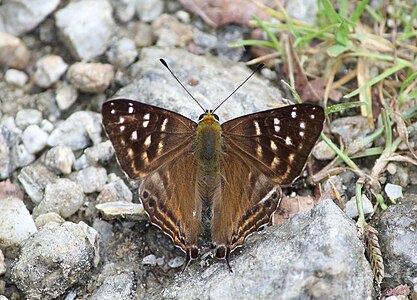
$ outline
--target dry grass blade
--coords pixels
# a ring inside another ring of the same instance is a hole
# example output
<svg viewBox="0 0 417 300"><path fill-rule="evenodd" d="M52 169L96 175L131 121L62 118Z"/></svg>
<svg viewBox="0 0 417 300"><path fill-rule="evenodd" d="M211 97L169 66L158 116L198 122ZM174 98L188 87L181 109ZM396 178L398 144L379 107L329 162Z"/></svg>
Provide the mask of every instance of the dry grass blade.
<svg viewBox="0 0 417 300"><path fill-rule="evenodd" d="M377 234L378 234L377 230L370 225L366 223L364 235L364 240L366 247L368 255L372 268L374 276L375 281L379 287L384 277L384 265Z"/></svg>

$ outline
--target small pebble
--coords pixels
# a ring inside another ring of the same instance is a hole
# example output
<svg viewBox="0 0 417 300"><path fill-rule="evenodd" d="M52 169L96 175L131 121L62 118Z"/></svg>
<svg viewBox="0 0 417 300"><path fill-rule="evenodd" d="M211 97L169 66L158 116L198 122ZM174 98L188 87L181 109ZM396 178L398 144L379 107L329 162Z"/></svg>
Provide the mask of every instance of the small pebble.
<svg viewBox="0 0 417 300"><path fill-rule="evenodd" d="M40 87L47 88L59 80L60 77L64 74L68 67L68 66L60 56L54 55L47 55L42 57L37 61L36 66L36 70L34 76L35 83Z"/></svg>
<svg viewBox="0 0 417 300"><path fill-rule="evenodd" d="M83 154L79 158L78 157L74 163L74 169L78 171L86 168L89 166L90 166L85 154Z"/></svg>
<svg viewBox="0 0 417 300"><path fill-rule="evenodd" d="M327 144L325 141L321 140L313 147L312 154L316 159L321 160L330 160L334 158L336 154Z"/></svg>
<svg viewBox="0 0 417 300"><path fill-rule="evenodd" d="M35 224L28 210L22 200L18 198L11 196L0 200L0 221L0 248L5 249L3 248L14 246L27 239L31 235L37 231Z"/></svg>
<svg viewBox="0 0 417 300"><path fill-rule="evenodd" d="M142 265L146 265L155 266L157 265L157 260L155 255L151 254L146 256L142 259Z"/></svg>
<svg viewBox="0 0 417 300"><path fill-rule="evenodd" d="M183 10L180 10L175 13L175 14L178 19L183 23L187 23L186 24L190 23L190 14L187 12Z"/></svg>
<svg viewBox="0 0 417 300"><path fill-rule="evenodd" d="M57 213L64 218L67 218L72 215L80 209L84 202L85 198L83 191L80 185L66 178L58 178L55 182L46 184L44 197L40 203L34 208L33 213L34 218L35 218L43 214L53 212Z"/></svg>
<svg viewBox="0 0 417 300"><path fill-rule="evenodd" d="M48 134L37 125L29 125L24 131L22 137L22 139L23 143L29 152L34 154L42 150L46 146L48 138Z"/></svg>
<svg viewBox="0 0 417 300"><path fill-rule="evenodd" d="M141 48L143 47L147 47L153 45L154 41L153 31L152 30L151 26L145 23L136 22L132 24L129 24L128 28L132 33L134 41L137 47Z"/></svg>
<svg viewBox="0 0 417 300"><path fill-rule="evenodd" d="M122 38L115 43L110 49L107 53L107 57L110 62L117 67L125 68L134 62L138 55L138 52L134 41L130 39L126 38Z"/></svg>
<svg viewBox="0 0 417 300"><path fill-rule="evenodd" d="M78 97L78 91L74 86L70 85L71 84L64 83L57 89L56 94L56 101L58 106L60 110L66 110L72 106L76 101Z"/></svg>
<svg viewBox="0 0 417 300"><path fill-rule="evenodd" d="M0 276L4 275L6 272L6 266L3 253L0 249Z"/></svg>
<svg viewBox="0 0 417 300"><path fill-rule="evenodd" d="M70 82L78 89L84 92L91 93L101 93L105 91L114 77L114 70L112 65L108 64L96 63L91 63L79 62L72 65L69 69L67 73L67 77Z"/></svg>
<svg viewBox="0 0 417 300"><path fill-rule="evenodd" d="M81 186L84 193L89 193L98 192L102 191L106 183L107 179L107 172L105 168L91 166L86 168L79 171L73 173L71 176Z"/></svg>
<svg viewBox="0 0 417 300"><path fill-rule="evenodd" d="M21 70L25 68L30 60L30 53L28 49L22 40L12 35L7 33L0 30L0 67L9 67Z"/></svg>
<svg viewBox="0 0 417 300"><path fill-rule="evenodd" d="M109 299L120 300L124 299L129 300L137 299L136 284L137 280L135 274L132 272L128 272L122 273L118 272L118 274L114 275L106 276L102 283L94 292L88 299L91 300L102 300Z"/></svg>
<svg viewBox="0 0 417 300"><path fill-rule="evenodd" d="M174 258L169 260L168 262L168 266L171 268L178 268L182 266L185 262L185 261L184 257L176 257Z"/></svg>
<svg viewBox="0 0 417 300"><path fill-rule="evenodd" d="M39 163L37 164L32 164L28 166L23 168L20 172L17 177L20 182L24 188L26 193L31 199L34 204L38 204L43 198L44 194L44 190L47 184L55 181L58 177L44 165Z"/></svg>
<svg viewBox="0 0 417 300"><path fill-rule="evenodd" d="M29 78L28 77L25 72L14 69L8 69L5 74L4 79L7 83L14 85L18 87L23 87L27 82Z"/></svg>
<svg viewBox="0 0 417 300"><path fill-rule="evenodd" d="M67 146L63 145L59 145L50 149L47 153L44 160L45 165L57 174L70 174L72 170L72 167L75 161L75 157L73 151Z"/></svg>
<svg viewBox="0 0 417 300"><path fill-rule="evenodd" d="M23 144L20 144L15 147L13 152L15 155L15 165L19 167L24 167L35 161L36 157L34 154L30 153L27 149Z"/></svg>
<svg viewBox="0 0 417 300"><path fill-rule="evenodd" d="M171 15L163 14L152 22L152 29L154 34L157 39L156 46L176 46L183 47L189 44L193 39L193 28L189 25L181 23L175 18Z"/></svg>
<svg viewBox="0 0 417 300"><path fill-rule="evenodd" d="M353 219L358 217L358 212L356 202L356 197L352 197L346 204L344 211L349 217ZM366 195L362 195L362 203L365 216L366 215L373 214L374 210L372 202L368 199Z"/></svg>
<svg viewBox="0 0 417 300"><path fill-rule="evenodd" d="M97 203L103 203L107 202L124 201L131 202L133 198L132 192L130 190L126 185L122 179L113 174L109 174L109 181L112 180L112 181L105 185L103 189L100 193L96 199Z"/></svg>
<svg viewBox="0 0 417 300"><path fill-rule="evenodd" d="M164 7L164 1L162 0L139 0L137 1L136 2L136 10L140 20L144 22L150 22L154 20L162 14Z"/></svg>
<svg viewBox="0 0 417 300"><path fill-rule="evenodd" d="M84 151L87 160L90 165L105 164L109 161L111 160L114 155L114 149L110 141L108 140L106 141L98 144L88 148Z"/></svg>
<svg viewBox="0 0 417 300"><path fill-rule="evenodd" d="M65 222L65 219L61 217L58 213L52 212L48 213L42 214L37 217L36 216L35 222L36 226L38 229L51 222L55 222L56 223L61 224Z"/></svg>
<svg viewBox="0 0 417 300"><path fill-rule="evenodd" d="M32 125L38 125L41 123L42 119L42 114L39 110L33 109L22 109L17 112L15 120L16 126L20 127L18 128L25 129L27 126Z"/></svg>
<svg viewBox="0 0 417 300"><path fill-rule="evenodd" d="M49 121L50 120L43 119L41 122L40 126L42 130L43 130L48 133L51 133L54 128L54 124Z"/></svg>
<svg viewBox="0 0 417 300"><path fill-rule="evenodd" d="M392 184L391 183L387 183L385 186L385 189L384 189L387 195L392 201L396 201L398 199L403 197L402 188L401 186Z"/></svg>

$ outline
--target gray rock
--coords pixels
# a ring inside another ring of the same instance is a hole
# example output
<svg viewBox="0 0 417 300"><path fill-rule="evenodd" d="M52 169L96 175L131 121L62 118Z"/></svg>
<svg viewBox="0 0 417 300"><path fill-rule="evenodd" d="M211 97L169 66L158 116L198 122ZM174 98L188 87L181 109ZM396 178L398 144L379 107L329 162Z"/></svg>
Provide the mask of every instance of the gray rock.
<svg viewBox="0 0 417 300"><path fill-rule="evenodd" d="M178 256L174 258L169 260L168 262L168 266L171 268L177 268L182 267L185 262L185 258L183 257Z"/></svg>
<svg viewBox="0 0 417 300"><path fill-rule="evenodd" d="M0 276L4 275L6 272L6 266L3 253L0 249Z"/></svg>
<svg viewBox="0 0 417 300"><path fill-rule="evenodd" d="M51 133L54 128L54 124L49 121L50 120L43 119L41 122L40 126L42 130L43 130L48 133Z"/></svg>
<svg viewBox="0 0 417 300"><path fill-rule="evenodd" d="M75 161L75 157L73 151L67 146L63 145L59 145L50 149L47 153L44 159L44 164L50 169L57 174L70 174L72 170L72 167Z"/></svg>
<svg viewBox="0 0 417 300"><path fill-rule="evenodd" d="M120 22L125 23L126 23L132 20L135 14L136 6L136 0L111 0L112 5L114 10L114 13L116 17Z"/></svg>
<svg viewBox="0 0 417 300"><path fill-rule="evenodd" d="M162 47L176 47L174 46L184 47L190 43L193 39L193 29L191 25L180 23L177 19L172 16L167 14L163 14L152 22L152 28L154 36L157 38L156 45Z"/></svg>
<svg viewBox="0 0 417 300"><path fill-rule="evenodd" d="M82 149L89 145L91 140L95 144L101 142L101 133L102 129L101 124L101 115L95 112L83 111L77 111L70 116L55 129L53 130L48 139L48 146L65 145L74 150Z"/></svg>
<svg viewBox="0 0 417 300"><path fill-rule="evenodd" d="M83 0L76 2L71 2L59 11L55 13L56 25L61 38L72 53L75 58L83 60L90 60L99 55L103 54L110 43L115 25L112 16L112 8L107 0Z"/></svg>
<svg viewBox="0 0 417 300"><path fill-rule="evenodd" d="M99 258L98 253L98 235L96 231L82 222L78 224L67 222L63 224L49 223L44 226L23 243L18 257L12 266L11 277L14 283L29 299L52 299L61 295L69 288L88 274L97 263Z"/></svg>
<svg viewBox="0 0 417 300"><path fill-rule="evenodd" d="M113 174L109 174L108 178L110 182L104 186L103 190L100 193L96 199L97 203L101 203L119 201L126 201L131 202L133 197L132 193L126 185L122 179Z"/></svg>
<svg viewBox="0 0 417 300"><path fill-rule="evenodd" d="M108 60L114 65L119 68L125 68L134 62L138 55L138 52L134 41L130 39L126 38L122 38L113 44L109 51L107 53Z"/></svg>
<svg viewBox="0 0 417 300"><path fill-rule="evenodd" d="M356 201L356 197L352 197L346 204L344 211L349 217L353 219L358 217L358 213ZM372 202L368 199L366 195L362 195L362 203L365 216L366 215L373 214L374 210Z"/></svg>
<svg viewBox="0 0 417 300"><path fill-rule="evenodd" d="M72 173L71 177L81 186L84 193L89 193L98 192L102 191L106 183L107 179L107 172L105 168L91 166L86 168L79 171Z"/></svg>
<svg viewBox="0 0 417 300"><path fill-rule="evenodd" d="M330 126L332 132L340 135L344 143L346 148L353 147L356 140L360 140L363 137L370 133L370 127L369 129L367 118L362 116L348 116L350 117L339 118L333 121Z"/></svg>
<svg viewBox="0 0 417 300"><path fill-rule="evenodd" d="M53 212L57 213L64 218L67 218L72 215L80 209L84 202L85 198L82 188L80 185L66 178L58 178L55 182L46 184L44 196L41 202L34 208L33 213L34 219L42 214Z"/></svg>
<svg viewBox="0 0 417 300"><path fill-rule="evenodd" d="M42 114L39 110L33 109L22 109L17 112L15 120L16 124L19 128L24 129L28 126L31 125L38 125L41 123L42 119Z"/></svg>
<svg viewBox="0 0 417 300"><path fill-rule="evenodd" d="M17 167L24 167L35 161L36 157L34 154L30 153L24 145L20 144L13 149L14 157L14 165Z"/></svg>
<svg viewBox="0 0 417 300"><path fill-rule="evenodd" d="M345 299L371 299L373 291L373 277L371 269L364 255L364 247L357 237L355 224L329 199L321 202L309 212L295 215L287 222L278 226L268 228L249 239L239 253L232 255L231 263L234 273L230 274L224 263L215 263L203 270L196 264L192 264L182 275L175 278L173 283L164 288L161 297L172 299L277 299ZM152 295L159 295L156 290L148 292Z"/></svg>
<svg viewBox="0 0 417 300"><path fill-rule="evenodd" d="M114 156L114 149L110 141L108 140L106 141L98 144L88 148L84 151L87 160L89 164L90 165L105 164Z"/></svg>
<svg viewBox="0 0 417 300"><path fill-rule="evenodd" d="M101 93L105 91L114 77L114 71L113 66L109 64L79 62L72 65L69 69L67 75L68 80L78 89L84 92L91 93Z"/></svg>
<svg viewBox="0 0 417 300"><path fill-rule="evenodd" d="M0 179L8 178L17 166L14 163L13 156L13 149L17 144L17 136L11 131L10 131L8 127L4 125L0 125Z"/></svg>
<svg viewBox="0 0 417 300"><path fill-rule="evenodd" d="M39 1L27 0L15 0L11 1L4 1L0 7L0 32L6 32L15 35L20 35L30 31L43 21L58 5L61 1L57 0Z"/></svg>
<svg viewBox="0 0 417 300"><path fill-rule="evenodd" d="M225 98L250 74L250 70L243 64L223 62L213 57L207 56L198 56L181 49L152 47L143 49L141 53L141 60L130 68L135 78L132 83L126 86L117 92L117 97L126 97L176 111L192 119L196 120L202 111L178 84L172 76L159 61L159 57L165 58L173 71L205 109L214 108ZM265 79L255 75L241 88L215 113L219 115L221 122L242 115L260 111L269 108L270 103L282 103L279 90L275 88ZM186 84L191 80L196 81L195 85Z"/></svg>
<svg viewBox="0 0 417 300"><path fill-rule="evenodd" d="M194 29L194 35L193 39L195 44L200 50L203 53L208 53L212 50L216 48L218 43L217 36L213 34L207 33L203 31L197 30L199 29Z"/></svg>
<svg viewBox="0 0 417 300"><path fill-rule="evenodd" d="M47 143L49 135L44 131L37 125L29 125L24 131L22 136L22 140L24 145L29 152L34 154L42 150L43 150Z"/></svg>
<svg viewBox="0 0 417 300"><path fill-rule="evenodd" d="M14 69L8 69L5 74L4 76L4 80L8 83L14 85L18 87L23 87L27 82L29 78L28 77L25 72Z"/></svg>
<svg viewBox="0 0 417 300"><path fill-rule="evenodd" d="M65 110L71 107L76 101L78 97L78 90L73 86L69 84L65 83L64 83L57 89L56 94L56 101L58 106L60 110Z"/></svg>
<svg viewBox="0 0 417 300"><path fill-rule="evenodd" d="M47 55L42 57L37 61L36 66L36 70L34 76L35 83L40 87L47 88L58 81L60 77L64 74L68 67L68 66L65 62L60 56L56 55Z"/></svg>
<svg viewBox="0 0 417 300"><path fill-rule="evenodd" d="M77 158L74 164L74 169L78 171L86 168L89 166L90 166L85 154L84 154Z"/></svg>
<svg viewBox="0 0 417 300"><path fill-rule="evenodd" d="M395 201L403 197L402 188L401 186L392 184L391 183L387 183L385 186L384 190L388 197L393 201Z"/></svg>
<svg viewBox="0 0 417 300"><path fill-rule="evenodd" d="M30 57L30 53L28 49L24 43L18 38L4 32L0 29L0 66L5 67L9 67L17 69L24 69L27 65L29 61Z"/></svg>
<svg viewBox="0 0 417 300"><path fill-rule="evenodd" d="M224 60L238 61L242 58L245 48L243 47L229 47L230 44L244 39L243 32L243 26L234 25L227 25L222 27L218 32L217 37L218 41L217 48L218 57Z"/></svg>
<svg viewBox="0 0 417 300"><path fill-rule="evenodd" d="M164 1L162 0L137 0L136 3L136 10L140 20L144 22L150 22L154 20L162 14L164 7Z"/></svg>
<svg viewBox="0 0 417 300"><path fill-rule="evenodd" d="M44 190L47 184L53 182L58 178L55 174L48 170L46 166L42 164L38 163L37 164L33 164L23 168L17 177L20 182L24 188L26 193L31 199L33 203L38 204L42 199L44 195Z"/></svg>
<svg viewBox="0 0 417 300"><path fill-rule="evenodd" d="M155 255L151 254L146 256L142 259L142 265L146 265L155 266L157 265L157 259Z"/></svg>
<svg viewBox="0 0 417 300"><path fill-rule="evenodd" d="M133 272L128 273L123 273L119 274L111 275L103 279L103 282L100 286L92 295L89 299L90 300L132 300L136 299L136 280Z"/></svg>
<svg viewBox="0 0 417 300"><path fill-rule="evenodd" d="M11 196L0 200L0 221L0 248L4 249L5 247L17 246L21 242L27 239L31 235L37 231L35 224L28 210L22 200L18 198Z"/></svg>
<svg viewBox="0 0 417 300"><path fill-rule="evenodd" d="M293 1L289 1L285 3L285 9L291 17L306 23L312 25L316 23L318 9L318 5L317 1L313 0L297 0Z"/></svg>
<svg viewBox="0 0 417 300"><path fill-rule="evenodd" d="M336 154L326 143L325 141L321 140L313 147L312 154L316 159L321 160L330 160L334 158Z"/></svg>
<svg viewBox="0 0 417 300"><path fill-rule="evenodd" d="M385 271L384 286L389 287L394 287L401 284L413 285L413 281L417 276L417 220L417 195L407 194L397 204L391 206L380 216L376 228L379 233L379 240L384 259Z"/></svg>

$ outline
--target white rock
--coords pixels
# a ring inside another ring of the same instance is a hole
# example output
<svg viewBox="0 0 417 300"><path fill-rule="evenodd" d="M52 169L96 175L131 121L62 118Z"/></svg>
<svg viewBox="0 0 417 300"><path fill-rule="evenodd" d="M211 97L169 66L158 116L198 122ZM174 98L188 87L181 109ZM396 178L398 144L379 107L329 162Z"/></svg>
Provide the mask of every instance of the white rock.
<svg viewBox="0 0 417 300"><path fill-rule="evenodd" d="M84 1L71 2L59 11L55 13L56 25L61 37L66 45L75 57L82 60L89 60L104 53L109 45L112 37L115 26L112 16L112 8L107 0L82 0Z"/></svg>
<svg viewBox="0 0 417 300"><path fill-rule="evenodd" d="M4 78L7 83L12 84L19 87L23 87L27 82L28 81L28 77L25 72L14 69L8 69L5 74Z"/></svg>
<svg viewBox="0 0 417 300"><path fill-rule="evenodd" d="M105 91L113 79L114 75L114 69L112 65L108 64L96 63L91 63L79 62L72 65L68 71L67 76L68 79L75 87L84 92L91 93L101 93Z"/></svg>
<svg viewBox="0 0 417 300"><path fill-rule="evenodd" d="M1 31L2 31L0 27L0 66L6 66L18 69L24 69L27 65L29 61L30 57L30 53L23 41L16 37ZM1 19L0 22L1 25Z"/></svg>
<svg viewBox="0 0 417 300"><path fill-rule="evenodd" d="M402 188L401 186L392 184L391 183L387 183L384 190L389 198L394 201L398 199L403 197Z"/></svg>
<svg viewBox="0 0 417 300"><path fill-rule="evenodd" d="M46 1L42 0L14 0L12 1L3 1L0 7L0 32L7 32L14 35L20 35L32 30L39 24L57 7L61 0L50 0Z"/></svg>
<svg viewBox="0 0 417 300"><path fill-rule="evenodd" d="M346 204L344 211L351 219L358 217L358 212L356 202L356 197L352 197ZM365 216L374 213L374 209L372 203L367 197L366 195L362 195L362 203Z"/></svg>
<svg viewBox="0 0 417 300"><path fill-rule="evenodd" d="M65 110L72 106L71 105L75 103L78 97L78 91L74 86L65 83L57 89L56 94L56 101L58 106L60 110Z"/></svg>
<svg viewBox="0 0 417 300"><path fill-rule="evenodd" d="M136 9L137 13L138 14L141 21L145 22L149 22L154 20L162 14L164 7L164 1L162 0L138 0L136 5Z"/></svg>
<svg viewBox="0 0 417 300"><path fill-rule="evenodd" d="M142 264L145 265L147 265L156 266L157 262L156 256L152 254L145 256L142 260Z"/></svg>
<svg viewBox="0 0 417 300"><path fill-rule="evenodd" d="M85 193L89 193L98 192L102 191L106 183L107 179L107 170L102 167L95 167L91 166L74 173L72 178L75 178L76 182L80 185Z"/></svg>
<svg viewBox="0 0 417 300"><path fill-rule="evenodd" d="M126 67L133 63L137 56L138 56L138 52L134 41L130 39L126 38L122 38L114 44L111 48L107 53L108 60L114 65L118 67Z"/></svg>
<svg viewBox="0 0 417 300"><path fill-rule="evenodd" d="M75 157L73 151L68 146L62 145L57 145L48 151L45 157L44 163L47 167L53 171L58 174L71 174L72 167L75 161Z"/></svg>
<svg viewBox="0 0 417 300"><path fill-rule="evenodd" d="M3 253L0 249L0 276L4 275L6 272L6 266ZM0 300L4 300L2 299L0 298ZM5 298L6 300L8 299L6 298Z"/></svg>
<svg viewBox="0 0 417 300"><path fill-rule="evenodd" d="M46 146L48 138L48 134L37 125L30 125L25 129L23 133L22 138L23 143L27 149L30 153L36 153L40 151Z"/></svg>
<svg viewBox="0 0 417 300"><path fill-rule="evenodd" d="M4 199L0 199L0 221L0 247L7 247L16 245L26 239L32 234L37 231L35 224L29 212L21 199L13 197L9 197Z"/></svg>
<svg viewBox="0 0 417 300"><path fill-rule="evenodd" d="M60 56L56 55L46 55L38 60L36 64L36 71L34 75L34 79L36 84L41 87L46 88L50 87L53 84L58 81L60 77L64 74L68 67L68 66Z"/></svg>
<svg viewBox="0 0 417 300"><path fill-rule="evenodd" d="M30 125L39 125L42 120L42 114L39 110L33 109L22 109L17 112L15 120L16 125L20 128L23 129Z"/></svg>
<svg viewBox="0 0 417 300"><path fill-rule="evenodd" d="M35 161L36 157L33 153L30 153L24 145L20 144L15 148L14 154L15 152L16 156L16 165L19 167L23 167L28 165L34 161Z"/></svg>

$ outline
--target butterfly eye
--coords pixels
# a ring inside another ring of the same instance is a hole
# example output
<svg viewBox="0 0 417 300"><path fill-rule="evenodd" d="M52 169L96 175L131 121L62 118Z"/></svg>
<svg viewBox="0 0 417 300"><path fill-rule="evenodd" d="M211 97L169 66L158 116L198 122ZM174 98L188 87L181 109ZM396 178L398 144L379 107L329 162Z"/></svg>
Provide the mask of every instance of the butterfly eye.
<svg viewBox="0 0 417 300"><path fill-rule="evenodd" d="M206 114L201 114L198 119L199 121L203 120L203 119Z"/></svg>
<svg viewBox="0 0 417 300"><path fill-rule="evenodd" d="M219 118L217 114L213 114L214 118L218 121L219 121Z"/></svg>

